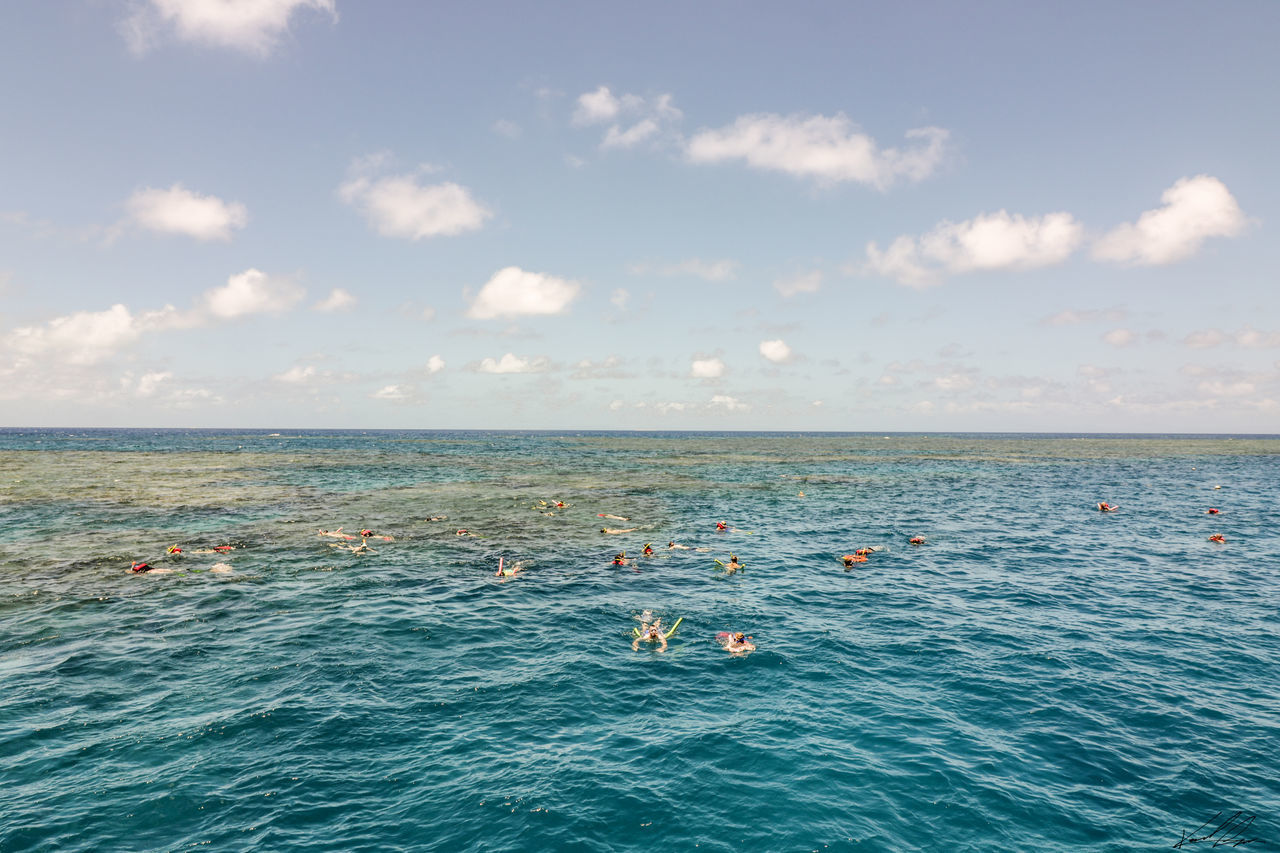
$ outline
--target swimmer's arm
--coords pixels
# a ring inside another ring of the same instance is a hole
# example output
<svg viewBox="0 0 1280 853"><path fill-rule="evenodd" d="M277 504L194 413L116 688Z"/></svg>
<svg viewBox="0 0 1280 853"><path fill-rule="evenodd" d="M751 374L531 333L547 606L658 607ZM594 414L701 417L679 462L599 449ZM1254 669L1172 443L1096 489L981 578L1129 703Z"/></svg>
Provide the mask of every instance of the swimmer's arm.
<svg viewBox="0 0 1280 853"><path fill-rule="evenodd" d="M638 651L641 638L638 637L633 640L633 642L631 646L633 651Z"/></svg>
<svg viewBox="0 0 1280 853"><path fill-rule="evenodd" d="M665 636L660 635L660 646L658 650L659 653L663 652L668 648L668 643Z"/></svg>

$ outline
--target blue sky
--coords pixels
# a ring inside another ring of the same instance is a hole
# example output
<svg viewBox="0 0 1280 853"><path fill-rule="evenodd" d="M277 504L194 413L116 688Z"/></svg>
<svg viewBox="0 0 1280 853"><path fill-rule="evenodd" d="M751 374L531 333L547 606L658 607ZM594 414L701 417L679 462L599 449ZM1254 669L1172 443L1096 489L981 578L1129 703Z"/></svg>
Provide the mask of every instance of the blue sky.
<svg viewBox="0 0 1280 853"><path fill-rule="evenodd" d="M1277 176L1280 3L1188 3L408 3L341 0L60 0L0 5L0 158L0 420L4 425L301 427L1280 432L1280 250L1269 232L1280 216Z"/></svg>

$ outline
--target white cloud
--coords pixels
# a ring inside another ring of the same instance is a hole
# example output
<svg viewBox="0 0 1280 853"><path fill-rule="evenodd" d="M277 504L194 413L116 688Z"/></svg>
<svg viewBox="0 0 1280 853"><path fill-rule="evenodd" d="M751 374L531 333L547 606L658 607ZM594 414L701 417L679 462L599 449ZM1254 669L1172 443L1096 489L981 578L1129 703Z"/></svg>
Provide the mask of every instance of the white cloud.
<svg viewBox="0 0 1280 853"><path fill-rule="evenodd" d="M631 264L630 272L636 275L653 274L665 277L692 276L715 282L731 280L735 278L739 263L730 259L723 259L712 261L704 261L699 258L691 258L672 264L659 265L645 264Z"/></svg>
<svg viewBox="0 0 1280 853"><path fill-rule="evenodd" d="M789 362L792 358L792 352L790 347L781 339L762 341L759 345L759 351L762 356L773 363L784 363Z"/></svg>
<svg viewBox="0 0 1280 853"><path fill-rule="evenodd" d="M334 288L325 299L313 306L313 310L328 313L339 312L353 307L357 302L356 298L343 288Z"/></svg>
<svg viewBox="0 0 1280 853"><path fill-rule="evenodd" d="M933 381L934 386L939 390L948 391L967 390L972 388L974 384L974 380L972 376L961 373L953 373L935 377Z"/></svg>
<svg viewBox="0 0 1280 853"><path fill-rule="evenodd" d="M409 395L409 391L404 386L393 384L387 385L369 395L371 398L392 401L404 401Z"/></svg>
<svg viewBox="0 0 1280 853"><path fill-rule="evenodd" d="M273 377L276 381L294 384L305 383L317 374L315 366L295 366Z"/></svg>
<svg viewBox="0 0 1280 853"><path fill-rule="evenodd" d="M572 120L575 125L585 125L596 124L611 121L618 115L621 109L621 102L613 95L608 87L602 85L596 91L581 94L576 101L577 105Z"/></svg>
<svg viewBox="0 0 1280 853"><path fill-rule="evenodd" d="M672 94L664 94L648 98L631 94L616 96L605 86L578 96L571 122L578 127L609 123L600 148L630 148L661 135L666 127L682 119L682 112L674 106ZM623 117L632 122L624 128Z"/></svg>
<svg viewBox="0 0 1280 853"><path fill-rule="evenodd" d="M1107 344L1117 347L1123 347L1131 345L1136 341L1138 336L1133 331L1123 328L1118 328L1107 332L1101 337Z"/></svg>
<svg viewBox="0 0 1280 853"><path fill-rule="evenodd" d="M452 236L479 229L493 215L491 211L473 198L468 189L453 182L422 186L414 174L388 176L376 179L363 175L353 178L339 187L339 197L362 212L368 222L383 236L416 240L438 236ZM369 165L357 162L352 171L368 171Z"/></svg>
<svg viewBox="0 0 1280 853"><path fill-rule="evenodd" d="M577 297L580 287L576 282L542 273L527 272L518 267L510 266L498 271L480 290L466 315L478 319L540 315L556 315L566 312L571 302Z"/></svg>
<svg viewBox="0 0 1280 853"><path fill-rule="evenodd" d="M134 391L135 395L142 398L148 398L154 396L161 385L171 379L174 375L170 372L150 372L145 374L140 378Z"/></svg>
<svg viewBox="0 0 1280 853"><path fill-rule="evenodd" d="M694 378L712 379L721 377L725 371L725 365L721 359L715 357L706 359L694 359L691 364L690 376Z"/></svg>
<svg viewBox="0 0 1280 853"><path fill-rule="evenodd" d="M428 373L433 374L437 373L444 369L446 364L443 358L438 354L430 357L425 365Z"/></svg>
<svg viewBox="0 0 1280 853"><path fill-rule="evenodd" d="M1253 394L1257 390L1255 384L1245 381L1239 381L1230 383L1218 380L1201 382L1198 387L1202 393L1212 396L1238 397Z"/></svg>
<svg viewBox="0 0 1280 853"><path fill-rule="evenodd" d="M436 316L436 312L434 308L429 306L423 308L420 315L421 319L425 322L432 322Z"/></svg>
<svg viewBox="0 0 1280 853"><path fill-rule="evenodd" d="M730 411L745 411L751 407L730 396L724 395L714 395L711 399L709 405L712 407L722 407Z"/></svg>
<svg viewBox="0 0 1280 853"><path fill-rule="evenodd" d="M1181 179L1161 195L1162 207L1144 212L1135 223L1122 224L1105 235L1093 245L1094 259L1132 265L1162 265L1182 260L1193 255L1207 238L1236 236L1245 228L1247 221L1236 200L1219 180L1207 175Z"/></svg>
<svg viewBox="0 0 1280 853"><path fill-rule="evenodd" d="M287 278L269 276L259 270L251 268L242 273L230 276L225 286L207 291L201 299L201 310L220 318L227 319L258 313L280 313L292 307L304 297L305 291L301 286Z"/></svg>
<svg viewBox="0 0 1280 853"><path fill-rule="evenodd" d="M1246 327L1235 334L1234 338L1237 345L1244 348L1275 348L1280 347L1280 332L1266 332Z"/></svg>
<svg viewBox="0 0 1280 853"><path fill-rule="evenodd" d="M511 139L518 139L522 134L522 129L517 123L504 119L500 119L494 123L493 128L496 133Z"/></svg>
<svg viewBox="0 0 1280 853"><path fill-rule="evenodd" d="M821 287L823 275L818 269L810 272L796 275L786 278L776 280L772 286L784 297L788 298L803 293L813 293L818 291Z"/></svg>
<svg viewBox="0 0 1280 853"><path fill-rule="evenodd" d="M1227 336L1219 329L1209 329L1190 333L1183 342L1186 346L1197 349L1211 348L1219 346L1227 340Z"/></svg>
<svg viewBox="0 0 1280 853"><path fill-rule="evenodd" d="M812 178L824 183L852 181L884 189L900 178L919 180L931 174L942 161L948 131L931 127L909 131L905 136L922 144L904 150L879 148L875 140L863 133L844 115L820 116L753 114L739 117L732 125L716 130L703 130L693 136L686 145L686 156L693 163L716 163L739 159L758 169L780 171L797 177Z"/></svg>
<svg viewBox="0 0 1280 853"><path fill-rule="evenodd" d="M630 298L630 294L626 289L618 288L613 291L610 300L611 304L616 308L620 310L624 310Z"/></svg>
<svg viewBox="0 0 1280 853"><path fill-rule="evenodd" d="M549 368L549 360L545 357L528 358L516 356L512 353L507 353L499 359L486 358L481 361L476 369L480 372L495 374L533 373L544 372Z"/></svg>
<svg viewBox="0 0 1280 853"><path fill-rule="evenodd" d="M873 241L867 245L868 269L907 285L920 286L937 283L944 272L954 274L991 270L1025 270L1062 263L1075 251L1083 239L1083 227L1070 214L1062 212L1029 218L1002 210L994 214L984 214L960 223L945 221L920 237L900 236L883 253Z"/></svg>
<svg viewBox="0 0 1280 853"><path fill-rule="evenodd" d="M131 15L120 23L120 29L133 51L139 54L146 52L160 36L170 31L181 40L237 49L266 56L288 29L291 17L299 10L312 10L328 13L332 20L337 20L335 0L146 0L133 3Z"/></svg>
<svg viewBox="0 0 1280 853"><path fill-rule="evenodd" d="M247 222L247 209L243 204L226 202L214 196L195 193L186 189L178 182L167 189L146 188L137 191L124 203L130 218L138 226L161 233L186 235L199 240L230 240L233 229L243 228Z"/></svg>
<svg viewBox="0 0 1280 853"><path fill-rule="evenodd" d="M144 333L169 328L181 328L193 324L171 307L134 316L123 304L116 304L107 310L96 312L85 311L55 318L43 326L20 327L13 330L4 341L5 348L18 355L20 367L34 359L50 359L74 365L89 365L98 363L137 341Z"/></svg>

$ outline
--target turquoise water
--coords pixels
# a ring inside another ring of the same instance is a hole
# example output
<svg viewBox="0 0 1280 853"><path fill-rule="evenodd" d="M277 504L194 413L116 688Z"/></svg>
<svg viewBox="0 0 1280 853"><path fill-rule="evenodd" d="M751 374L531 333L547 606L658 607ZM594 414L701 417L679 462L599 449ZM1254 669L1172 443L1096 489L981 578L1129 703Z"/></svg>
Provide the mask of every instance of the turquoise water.
<svg viewBox="0 0 1280 853"><path fill-rule="evenodd" d="M23 850L1015 850L1165 850L1218 812L1256 818L1241 835L1270 850L1280 841L1280 438L1235 437L457 433L0 430L0 851ZM684 621L664 654L630 644L642 610ZM315 531L340 527L394 536L353 554ZM752 635L757 651L731 657L715 641L729 629ZM882 549L847 573L837 557L866 545ZM494 577L499 557L527 566L512 580ZM733 551L747 568L731 576L715 569ZM131 574L130 563L145 559L172 572ZM540 499L571 505L545 515ZM609 564L622 548L636 565ZM192 553L230 543L234 552Z"/></svg>

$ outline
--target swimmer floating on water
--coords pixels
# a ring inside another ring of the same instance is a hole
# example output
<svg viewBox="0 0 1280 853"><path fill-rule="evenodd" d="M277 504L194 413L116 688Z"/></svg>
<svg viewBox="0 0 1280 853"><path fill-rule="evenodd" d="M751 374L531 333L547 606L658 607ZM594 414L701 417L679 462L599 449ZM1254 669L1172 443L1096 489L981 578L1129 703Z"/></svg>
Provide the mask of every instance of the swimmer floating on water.
<svg viewBox="0 0 1280 853"><path fill-rule="evenodd" d="M1205 514L1214 515L1220 514L1220 510L1216 508L1209 508Z"/></svg>
<svg viewBox="0 0 1280 853"><path fill-rule="evenodd" d="M652 617L649 611L645 611L640 618L642 624L638 634L632 642L632 651L639 651L639 645L642 641L660 644L656 652L664 652L668 647L667 639L661 625L661 619L654 619L651 623L647 620Z"/></svg>
<svg viewBox="0 0 1280 853"><path fill-rule="evenodd" d="M500 557L498 569L494 576L506 578L511 578L515 577L517 573L525 569L523 562L516 562L508 566L504 567L504 558Z"/></svg>
<svg viewBox="0 0 1280 853"><path fill-rule="evenodd" d="M914 536L909 539L909 544L914 545L922 545L926 543L926 539L922 536Z"/></svg>
<svg viewBox="0 0 1280 853"><path fill-rule="evenodd" d="M359 534L363 538L374 538L389 542L394 541L394 537L380 535L376 535L372 529L362 529Z"/></svg>
<svg viewBox="0 0 1280 853"><path fill-rule="evenodd" d="M751 642L751 638L746 637L742 632L724 634L720 636L722 647L731 654L744 654L756 650L756 646Z"/></svg>
<svg viewBox="0 0 1280 853"><path fill-rule="evenodd" d="M1106 502L1099 502L1096 507L1099 512L1111 512L1116 511L1119 507L1115 505L1112 505Z"/></svg>
<svg viewBox="0 0 1280 853"><path fill-rule="evenodd" d="M654 550L651 545L651 543L646 543L642 549L642 553L646 556L651 556L654 554Z"/></svg>
<svg viewBox="0 0 1280 853"><path fill-rule="evenodd" d="M677 544L672 539L667 546L669 550L690 550L689 546L681 544Z"/></svg>
<svg viewBox="0 0 1280 853"><path fill-rule="evenodd" d="M608 534L620 534L638 531L638 527L635 528L619 529L602 527L600 532Z"/></svg>
<svg viewBox="0 0 1280 853"><path fill-rule="evenodd" d="M1226 541L1222 534L1215 534L1208 537L1208 541L1218 543L1225 543Z"/></svg>
<svg viewBox="0 0 1280 853"><path fill-rule="evenodd" d="M612 561L612 565L617 566L630 566L635 564L635 560L631 560L626 557L625 551L619 551L614 557Z"/></svg>
<svg viewBox="0 0 1280 853"><path fill-rule="evenodd" d="M329 531L320 528L317 532L319 536L337 538L347 540L352 540L356 538L354 535L347 534L342 531L342 527L335 530Z"/></svg>
<svg viewBox="0 0 1280 853"><path fill-rule="evenodd" d="M626 521L631 520L627 517L603 513L598 513L597 516L602 518L606 518L615 520Z"/></svg>
<svg viewBox="0 0 1280 853"><path fill-rule="evenodd" d="M727 574L732 574L744 568L743 564L740 563L735 555L731 553L730 558L728 563L723 563L718 560L715 561L717 565L724 569Z"/></svg>

